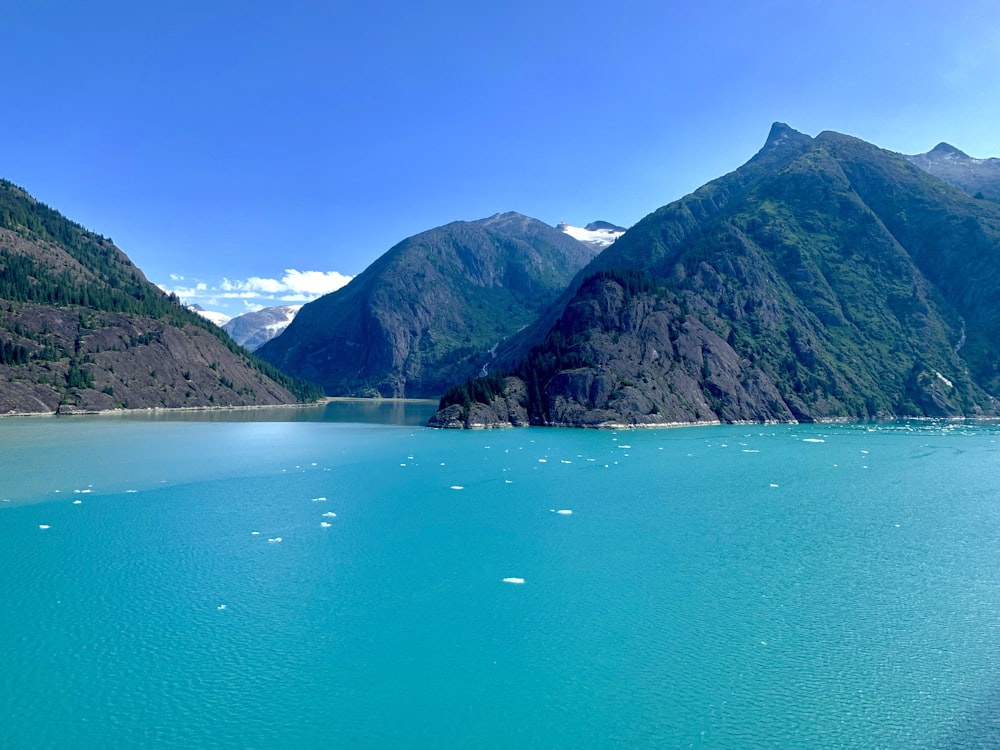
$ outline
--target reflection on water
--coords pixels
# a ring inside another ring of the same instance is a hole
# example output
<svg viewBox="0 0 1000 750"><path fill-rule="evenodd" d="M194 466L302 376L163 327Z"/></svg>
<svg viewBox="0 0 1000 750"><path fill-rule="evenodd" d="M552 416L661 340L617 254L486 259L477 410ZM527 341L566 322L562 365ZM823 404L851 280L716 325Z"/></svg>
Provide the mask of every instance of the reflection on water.
<svg viewBox="0 0 1000 750"><path fill-rule="evenodd" d="M320 404L296 406L200 410L176 410L130 411L106 416L155 421L233 422L322 422L363 423L424 426L437 409L438 400L362 399L334 399ZM74 415L71 419L81 418Z"/></svg>

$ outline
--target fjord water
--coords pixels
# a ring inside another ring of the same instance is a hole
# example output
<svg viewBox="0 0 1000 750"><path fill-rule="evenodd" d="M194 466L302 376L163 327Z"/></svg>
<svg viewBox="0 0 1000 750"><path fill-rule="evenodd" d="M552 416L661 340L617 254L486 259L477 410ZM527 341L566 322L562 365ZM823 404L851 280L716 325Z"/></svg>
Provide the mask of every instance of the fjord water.
<svg viewBox="0 0 1000 750"><path fill-rule="evenodd" d="M986 425L729 426L619 432L528 429L488 432L433 431L397 414L385 425L274 413L262 421L238 415L177 419L68 418L0 420L0 747L111 747L880 748L996 747L1000 741L996 710L1000 681L1000 429Z"/></svg>

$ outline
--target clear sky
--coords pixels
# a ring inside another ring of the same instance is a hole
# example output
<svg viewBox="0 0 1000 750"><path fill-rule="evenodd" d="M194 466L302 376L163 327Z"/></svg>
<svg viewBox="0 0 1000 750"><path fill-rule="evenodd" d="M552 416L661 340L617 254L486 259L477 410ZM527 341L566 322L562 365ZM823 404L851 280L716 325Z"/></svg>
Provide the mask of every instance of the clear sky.
<svg viewBox="0 0 1000 750"><path fill-rule="evenodd" d="M324 291L342 275L355 275L399 240L434 226L514 210L552 224L606 220L625 226L748 160L761 147L774 120L809 134L835 129L902 153L920 153L945 140L975 157L1000 156L1000 20L995 0L783 0L672 2L661 0L551 0L271 1L7 0L0 17L5 72L0 121L0 174L87 228L112 238L153 281L173 290L206 288L188 299L230 314Z"/></svg>

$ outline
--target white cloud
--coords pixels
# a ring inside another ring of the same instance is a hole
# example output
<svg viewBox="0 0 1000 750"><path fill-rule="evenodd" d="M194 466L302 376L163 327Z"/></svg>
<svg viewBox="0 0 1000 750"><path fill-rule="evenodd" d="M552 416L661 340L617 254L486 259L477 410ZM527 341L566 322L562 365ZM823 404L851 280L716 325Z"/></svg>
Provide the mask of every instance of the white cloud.
<svg viewBox="0 0 1000 750"><path fill-rule="evenodd" d="M187 280L181 274L170 274L171 281L175 283L169 286L159 285L165 291L174 293L186 304L219 307L234 315L250 310L256 310L269 306L292 303L299 304L311 302L319 297L337 290L351 281L352 277L333 271L325 271L286 269L283 276L279 279L254 276L244 279L230 279L225 277L215 284L199 280L192 280L182 285L175 282ZM237 299L243 302L243 310L232 307Z"/></svg>

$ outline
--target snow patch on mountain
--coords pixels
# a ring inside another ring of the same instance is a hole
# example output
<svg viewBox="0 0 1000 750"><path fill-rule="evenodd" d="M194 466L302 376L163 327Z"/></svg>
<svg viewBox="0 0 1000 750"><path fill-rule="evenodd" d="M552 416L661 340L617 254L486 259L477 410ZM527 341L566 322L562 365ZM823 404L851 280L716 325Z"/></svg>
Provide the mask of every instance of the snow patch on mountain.
<svg viewBox="0 0 1000 750"><path fill-rule="evenodd" d="M570 225L564 222L557 225L557 229L580 241L594 246L602 250L615 242L624 233L626 229L604 222L592 222L583 228Z"/></svg>
<svg viewBox="0 0 1000 750"><path fill-rule="evenodd" d="M232 319L231 316L221 312L205 310L200 305L194 304L187 307L219 327L223 327Z"/></svg>
<svg viewBox="0 0 1000 750"><path fill-rule="evenodd" d="M304 305L285 305L265 308L238 316L226 323L223 327L235 341L253 351L284 331Z"/></svg>

